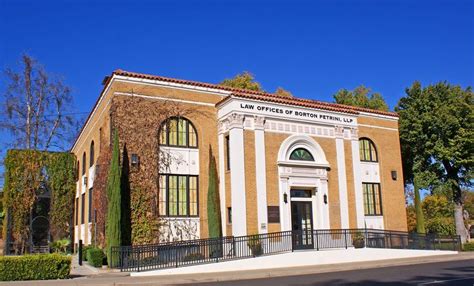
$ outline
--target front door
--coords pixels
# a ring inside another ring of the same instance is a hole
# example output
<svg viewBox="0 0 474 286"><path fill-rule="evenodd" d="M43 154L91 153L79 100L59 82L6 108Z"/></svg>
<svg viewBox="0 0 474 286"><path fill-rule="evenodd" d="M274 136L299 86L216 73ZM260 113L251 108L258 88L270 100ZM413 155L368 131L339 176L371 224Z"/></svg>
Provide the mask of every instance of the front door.
<svg viewBox="0 0 474 286"><path fill-rule="evenodd" d="M309 201L292 201L291 204L292 224L293 242L293 249L310 249L314 248L313 235L312 207L312 203Z"/></svg>

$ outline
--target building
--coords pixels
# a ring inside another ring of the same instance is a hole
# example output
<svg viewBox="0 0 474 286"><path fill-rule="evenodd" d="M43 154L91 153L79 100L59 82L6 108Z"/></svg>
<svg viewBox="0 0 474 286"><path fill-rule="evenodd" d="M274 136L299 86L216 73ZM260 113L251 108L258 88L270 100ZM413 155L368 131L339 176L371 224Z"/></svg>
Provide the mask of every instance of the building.
<svg viewBox="0 0 474 286"><path fill-rule="evenodd" d="M372 228L407 231L397 114L311 100L278 96L260 92L230 88L217 85L116 70L104 80L104 88L72 148L78 159L79 179L77 183L75 233L75 240L81 239L87 244L91 243L93 214L92 206L96 158L102 149L110 145L112 129L118 129L121 145L126 144L131 163L130 178L133 193L138 187L152 196L151 209L162 222L159 240L166 240L208 237L207 218L207 198L210 152L214 153L217 163L222 226L223 235L238 235L308 229ZM166 156L168 163L164 168L162 162Z"/></svg>

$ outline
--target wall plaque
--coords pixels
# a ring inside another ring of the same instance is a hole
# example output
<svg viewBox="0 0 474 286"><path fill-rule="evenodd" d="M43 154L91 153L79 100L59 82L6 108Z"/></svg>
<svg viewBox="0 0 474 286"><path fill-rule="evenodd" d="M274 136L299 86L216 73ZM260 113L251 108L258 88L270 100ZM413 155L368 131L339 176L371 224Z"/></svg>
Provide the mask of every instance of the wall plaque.
<svg viewBox="0 0 474 286"><path fill-rule="evenodd" d="M269 206L267 207L268 219L268 223L280 223L280 217L279 206Z"/></svg>

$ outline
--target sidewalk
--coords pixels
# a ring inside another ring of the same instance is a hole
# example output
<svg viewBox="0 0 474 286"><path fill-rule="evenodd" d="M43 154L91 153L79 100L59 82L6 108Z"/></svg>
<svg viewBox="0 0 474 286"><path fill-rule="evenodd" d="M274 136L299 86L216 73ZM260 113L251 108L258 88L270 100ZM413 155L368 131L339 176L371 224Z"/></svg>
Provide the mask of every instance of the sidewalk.
<svg viewBox="0 0 474 286"><path fill-rule="evenodd" d="M133 277L126 273L102 273L86 277L76 278L67 280L31 281L12 282L0 283L0 285L30 286L63 285L67 286L72 285L120 286L137 285L143 286L185 284L191 284L201 282L214 282L234 280L251 279L311 274L375 268L394 266L440 262L460 260L474 260L474 252L463 252L465 253L453 254L431 255L427 256L381 260L372 260L361 263L361 261L345 263L318 265L316 268L314 265L308 266L277 268L270 268L239 271L212 273L202 273L171 275L149 276ZM250 262L259 258L251 258L242 261ZM189 267L177 268L177 270L184 270ZM275 258L276 254L268 258ZM214 264L221 265L227 262ZM434 251L438 253L442 251Z"/></svg>
<svg viewBox="0 0 474 286"><path fill-rule="evenodd" d="M385 249L367 248L357 249L334 249L298 251L246 259L235 260L226 262L214 263L178 268L173 268L160 270L137 272L132 272L130 276L156 276L194 274L226 272L239 272L255 270L278 269L313 266L311 267L319 267L323 265L329 265L354 262L361 263L384 260L432 256L436 255L452 255L458 253L454 251L411 250L403 249Z"/></svg>

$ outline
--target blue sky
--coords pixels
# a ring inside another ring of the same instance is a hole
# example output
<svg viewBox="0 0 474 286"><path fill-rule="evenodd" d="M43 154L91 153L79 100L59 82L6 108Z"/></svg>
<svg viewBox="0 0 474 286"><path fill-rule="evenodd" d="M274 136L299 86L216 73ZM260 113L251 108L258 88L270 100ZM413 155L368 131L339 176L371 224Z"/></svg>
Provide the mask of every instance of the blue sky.
<svg viewBox="0 0 474 286"><path fill-rule="evenodd" d="M103 77L118 68L133 71L215 83L243 71L251 71L266 90L272 91L281 86L291 91L295 96L332 101L332 95L340 88L352 88L363 84L383 94L392 109L414 79L425 85L443 80L466 87L474 85L474 1L226 1L185 1L177 3L157 1L42 1L22 1L0 0L0 68L15 66L22 53L28 53L40 61L48 71L62 75L73 91L77 112L89 112L99 93ZM0 88L4 88L4 82L0 82Z"/></svg>

